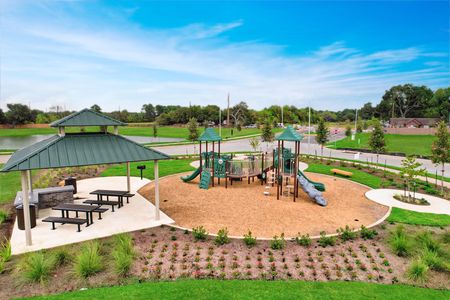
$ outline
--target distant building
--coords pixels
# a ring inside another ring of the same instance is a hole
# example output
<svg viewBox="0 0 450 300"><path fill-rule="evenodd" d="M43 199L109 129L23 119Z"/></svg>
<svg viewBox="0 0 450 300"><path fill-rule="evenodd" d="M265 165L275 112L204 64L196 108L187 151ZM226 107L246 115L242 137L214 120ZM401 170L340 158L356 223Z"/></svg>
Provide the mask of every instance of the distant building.
<svg viewBox="0 0 450 300"><path fill-rule="evenodd" d="M389 127L394 128L430 128L435 126L440 120L439 118L391 118L389 122Z"/></svg>

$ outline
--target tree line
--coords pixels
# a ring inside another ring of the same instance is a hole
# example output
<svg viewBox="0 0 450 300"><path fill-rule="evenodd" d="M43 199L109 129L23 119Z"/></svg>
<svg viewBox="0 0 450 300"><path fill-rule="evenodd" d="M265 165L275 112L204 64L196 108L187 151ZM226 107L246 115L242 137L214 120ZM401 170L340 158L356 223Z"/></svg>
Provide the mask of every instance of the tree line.
<svg viewBox="0 0 450 300"><path fill-rule="evenodd" d="M106 114L116 119L129 123L150 122L156 122L161 125L187 124L192 117L201 123L211 123L218 124L220 115L223 121L229 119L231 125L238 127L253 124L262 124L268 120L274 125L282 122L290 124L297 123L308 123L309 107L299 108L293 105L287 106L272 105L259 111L249 108L246 102L240 102L227 109L222 109L219 114L220 107L216 105L201 106L197 105L188 106L144 104L140 112L130 112L126 110L113 111ZM364 120L370 120L374 118L381 120L387 120L392 117L431 117L447 119L450 111L450 87L438 89L434 92L426 86L416 86L412 84L405 84L392 87L384 93L380 102L374 106L371 102L367 102L358 109L358 118ZM64 111L60 106L54 106L47 112L35 109L31 109L27 106L22 104L7 104L7 111L3 112L0 108L0 124L8 124L17 125L31 123L49 123L71 113L70 111ZM355 120L355 109L344 109L339 111L323 110L316 110L311 108L311 122L316 124L320 118L328 122L351 122ZM99 105L95 104L90 108L98 112L103 112Z"/></svg>

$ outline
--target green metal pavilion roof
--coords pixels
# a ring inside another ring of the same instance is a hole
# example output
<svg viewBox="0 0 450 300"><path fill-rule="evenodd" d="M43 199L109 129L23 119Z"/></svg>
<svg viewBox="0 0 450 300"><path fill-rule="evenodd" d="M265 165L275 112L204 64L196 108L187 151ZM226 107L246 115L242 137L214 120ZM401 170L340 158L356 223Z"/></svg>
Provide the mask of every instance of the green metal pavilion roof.
<svg viewBox="0 0 450 300"><path fill-rule="evenodd" d="M296 131L293 127L289 125L277 138L276 136L276 140L287 141L301 141L303 138L303 136Z"/></svg>
<svg viewBox="0 0 450 300"><path fill-rule="evenodd" d="M127 124L100 113L94 111L86 108L78 112L76 112L70 115L56 121L50 124L51 127L72 127L77 126L75 127L82 126L126 126Z"/></svg>
<svg viewBox="0 0 450 300"><path fill-rule="evenodd" d="M206 128L204 132L202 134L198 139L198 141L220 141L222 140L220 136L215 132L214 128Z"/></svg>
<svg viewBox="0 0 450 300"><path fill-rule="evenodd" d="M69 167L103 164L169 159L170 157L158 151L145 147L126 138L121 136L107 133L75 133L62 136L56 135L15 152L2 169L2 172L27 170Z"/></svg>

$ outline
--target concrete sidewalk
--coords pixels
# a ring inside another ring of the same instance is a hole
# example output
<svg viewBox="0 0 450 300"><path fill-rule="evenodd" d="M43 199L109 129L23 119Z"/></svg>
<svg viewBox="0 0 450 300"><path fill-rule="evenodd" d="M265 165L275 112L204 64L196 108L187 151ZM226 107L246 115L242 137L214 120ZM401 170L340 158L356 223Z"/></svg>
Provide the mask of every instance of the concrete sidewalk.
<svg viewBox="0 0 450 300"><path fill-rule="evenodd" d="M422 212L440 214L445 214L450 215L450 201L440 198L424 194L416 193L416 198L423 198L428 201L431 205L417 205L405 203L394 199L394 194L403 194L403 190L387 189L377 189L369 191L365 194L367 198L377 203L391 207L395 207L418 212Z"/></svg>
<svg viewBox="0 0 450 300"><path fill-rule="evenodd" d="M26 252L50 248L105 237L124 232L134 231L158 226L162 224L170 224L175 222L160 210L160 221L155 221L155 206L136 191L151 181L135 177L131 177L131 192L136 195L131 198L128 205L125 200L124 206L119 209L116 206L114 214L110 208L106 213L102 214L102 220L98 220L98 213L93 214L94 223L88 227L82 225L81 232L77 232L77 226L69 224L56 224L56 230L51 230L51 223L43 223L41 219L51 216L60 216L61 212L48 209L39 210L39 216L36 227L32 229L32 235L33 245L28 248L25 244L25 232L18 229L16 221L11 238L12 253L16 255ZM103 177L81 180L77 182L78 192L77 196L83 198L74 202L81 205L86 198L95 199L95 195L89 195L89 192L97 189L126 190L126 176L117 176L115 177ZM83 212L79 217L84 217ZM72 211L71 216L75 215Z"/></svg>

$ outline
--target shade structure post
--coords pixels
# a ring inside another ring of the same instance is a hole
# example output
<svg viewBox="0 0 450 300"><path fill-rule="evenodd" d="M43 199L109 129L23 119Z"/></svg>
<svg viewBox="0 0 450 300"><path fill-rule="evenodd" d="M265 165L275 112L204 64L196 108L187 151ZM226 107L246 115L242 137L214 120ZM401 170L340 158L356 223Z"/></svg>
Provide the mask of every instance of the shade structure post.
<svg viewBox="0 0 450 300"><path fill-rule="evenodd" d="M113 126L115 136L116 135L120 134L119 133L119 130L118 126Z"/></svg>
<svg viewBox="0 0 450 300"><path fill-rule="evenodd" d="M27 170L28 183L28 187L29 189L30 195L33 195L33 185L31 173L31 170Z"/></svg>
<svg viewBox="0 0 450 300"><path fill-rule="evenodd" d="M127 162L126 165L127 181L127 191L130 192L130 184L131 186L130 181L130 162Z"/></svg>
<svg viewBox="0 0 450 300"><path fill-rule="evenodd" d="M296 175L297 173L297 161L298 155L298 142L296 141L293 143L295 144L294 149L295 149L294 164L294 188L293 199L294 203L296 201L297 185Z"/></svg>
<svg viewBox="0 0 450 300"><path fill-rule="evenodd" d="M155 220L158 221L160 220L160 210L159 205L160 207L159 188L159 173L158 160L155 160L154 163L154 180L155 190L154 188L155 194Z"/></svg>
<svg viewBox="0 0 450 300"><path fill-rule="evenodd" d="M25 230L26 246L31 246L32 244L31 226L30 217L29 195L29 191L28 182L29 184L28 175L28 171L21 171L21 178L23 205L24 220Z"/></svg>

